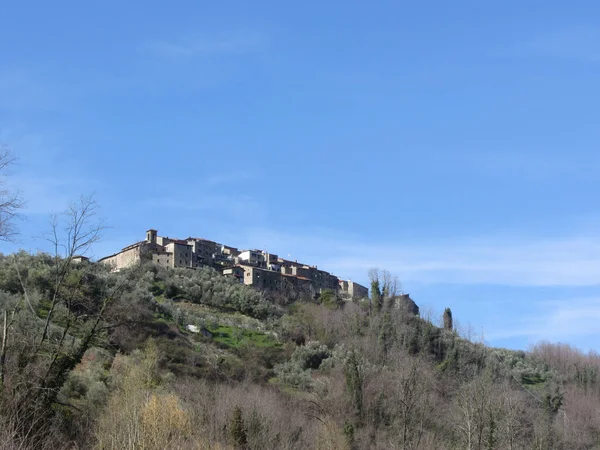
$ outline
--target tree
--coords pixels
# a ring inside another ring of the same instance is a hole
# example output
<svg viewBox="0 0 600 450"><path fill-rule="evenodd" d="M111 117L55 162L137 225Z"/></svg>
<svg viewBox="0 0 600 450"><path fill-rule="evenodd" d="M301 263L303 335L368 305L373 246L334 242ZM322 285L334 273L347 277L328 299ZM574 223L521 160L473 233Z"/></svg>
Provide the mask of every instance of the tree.
<svg viewBox="0 0 600 450"><path fill-rule="evenodd" d="M381 360L384 365L388 353L392 346L394 337L394 329L389 311L387 311L382 314L380 328L378 338L378 346L381 353Z"/></svg>
<svg viewBox="0 0 600 450"><path fill-rule="evenodd" d="M455 398L456 411L455 418L459 437L466 450L482 450L487 442L489 448L493 448L497 439L496 431L499 412L493 400L493 380L481 373L466 383L462 384L459 388Z"/></svg>
<svg viewBox="0 0 600 450"><path fill-rule="evenodd" d="M229 430L230 438L232 442L236 449L242 450L246 448L247 444L247 432L245 424L242 415L242 411L240 407L236 406L233 411Z"/></svg>
<svg viewBox="0 0 600 450"><path fill-rule="evenodd" d="M443 323L444 329L451 331L453 330L453 322L452 313L450 308L445 308L443 315Z"/></svg>
<svg viewBox="0 0 600 450"><path fill-rule="evenodd" d="M336 309L343 306L344 302L342 298L334 291L330 289L326 289L321 292L319 299L321 304L330 309Z"/></svg>
<svg viewBox="0 0 600 450"><path fill-rule="evenodd" d="M81 360L86 351L93 345L97 336L106 329L107 315L109 309L127 281L125 277L116 277L110 280L96 275L94 266L74 264L74 256L85 254L93 243L99 240L104 226L96 217L96 204L92 197L83 197L77 202L72 204L65 213L53 217L47 238L53 248L53 255L47 258L47 262L43 288L32 289L24 271L30 272L26 265L20 268L20 258L27 258L24 254L14 255L12 264L20 283L20 288L14 303L4 303L10 310L10 314L2 314L10 319L2 331L2 363L0 367L4 383L0 387L0 406L11 414L20 434L32 436L32 427L39 431L38 439L44 440L44 423L48 423L56 411L56 406L60 404L59 393L66 381L68 374ZM35 300L29 295L35 290Z"/></svg>
<svg viewBox="0 0 600 450"><path fill-rule="evenodd" d="M0 240L12 242L16 237L18 233L15 222L19 217L19 211L24 205L20 192L7 187L4 179L7 175L8 168L16 161L12 151L0 145Z"/></svg>
<svg viewBox="0 0 600 450"><path fill-rule="evenodd" d="M390 308L393 306L400 291L400 283L397 276L392 275L388 270L380 270L376 268L371 268L368 273L371 284L371 290L370 307L376 312Z"/></svg>
<svg viewBox="0 0 600 450"><path fill-rule="evenodd" d="M347 390L351 398L355 413L360 422L362 418L363 414L363 395L364 373L364 362L357 350L351 350L345 364L345 374Z"/></svg>
<svg viewBox="0 0 600 450"><path fill-rule="evenodd" d="M380 276L379 269L374 268L369 270L369 276L371 283L371 288L370 309L372 309L376 312L380 311L381 307L382 297L382 293L380 287Z"/></svg>
<svg viewBox="0 0 600 450"><path fill-rule="evenodd" d="M408 358L400 353L396 359L393 374L393 383L388 394L393 406L393 411L391 415L394 419L397 440L401 449L408 450L420 448L420 444L425 433L425 423L431 415L433 408L430 398L430 376L423 360Z"/></svg>
<svg viewBox="0 0 600 450"><path fill-rule="evenodd" d="M72 203L62 215L62 221L60 216L54 215L51 219L51 229L46 238L53 248L54 262L54 283L51 302L38 348L42 345L47 337L48 329L56 307L62 299L61 290L73 266L73 260L75 256L84 255L92 245L100 240L102 231L104 227L101 221L96 223L97 202L90 196L82 196L79 201ZM71 306L67 298L67 307ZM69 331L67 326L65 332Z"/></svg>

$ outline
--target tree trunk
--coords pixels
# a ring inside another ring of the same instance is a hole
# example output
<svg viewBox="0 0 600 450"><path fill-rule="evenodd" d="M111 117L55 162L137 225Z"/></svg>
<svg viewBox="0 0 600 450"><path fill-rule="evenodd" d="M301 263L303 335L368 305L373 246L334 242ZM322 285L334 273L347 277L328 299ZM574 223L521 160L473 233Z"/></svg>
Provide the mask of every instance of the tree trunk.
<svg viewBox="0 0 600 450"><path fill-rule="evenodd" d="M3 323L2 338L2 342L0 350L0 391L2 390L4 382L5 367L6 349L7 333L8 323L7 316L7 312L5 309L3 312Z"/></svg>

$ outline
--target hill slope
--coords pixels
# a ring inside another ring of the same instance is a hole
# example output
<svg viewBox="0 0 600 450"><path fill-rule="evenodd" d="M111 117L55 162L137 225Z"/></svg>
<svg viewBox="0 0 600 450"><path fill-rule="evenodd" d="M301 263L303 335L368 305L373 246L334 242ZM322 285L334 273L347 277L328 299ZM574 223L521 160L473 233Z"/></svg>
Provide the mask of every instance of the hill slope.
<svg viewBox="0 0 600 450"><path fill-rule="evenodd" d="M117 273L109 273L105 267L84 262L77 264L47 256L22 254L0 257L0 309L6 316L0 399L0 448L109 448L386 449L392 448L413 449L589 449L600 443L598 358L564 346L541 344L529 353L490 348L461 338L452 330L440 328L404 309L392 307L394 298L383 298L381 311L372 312L368 299L348 303L327 294L319 301L274 304L262 294L206 268L198 270L163 269L147 264Z"/></svg>

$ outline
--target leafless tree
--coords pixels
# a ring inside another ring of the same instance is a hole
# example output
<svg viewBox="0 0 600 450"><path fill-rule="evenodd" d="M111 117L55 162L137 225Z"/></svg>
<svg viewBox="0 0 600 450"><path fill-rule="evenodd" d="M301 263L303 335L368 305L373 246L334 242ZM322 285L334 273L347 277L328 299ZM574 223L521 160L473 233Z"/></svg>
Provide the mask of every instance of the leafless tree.
<svg viewBox="0 0 600 450"><path fill-rule="evenodd" d="M429 398L430 386L425 364L420 359L407 360L402 360L397 362L395 374L395 380L392 397L396 403L395 414L397 425L399 449L407 450L418 449L425 433L424 421L431 413L431 402Z"/></svg>
<svg viewBox="0 0 600 450"><path fill-rule="evenodd" d="M3 328L2 326L2 340L0 344L0 390L1 392L4 383L5 365L6 354L7 344L8 330L11 324L14 317L14 309L11 315L11 321L8 320L8 312L6 309L2 311Z"/></svg>
<svg viewBox="0 0 600 450"><path fill-rule="evenodd" d="M379 282L380 280L380 270L377 268L372 268L368 270L368 275L370 282L375 282L375 281Z"/></svg>
<svg viewBox="0 0 600 450"><path fill-rule="evenodd" d="M72 203L62 215L54 215L51 219L51 228L46 238L53 248L55 261L54 270L54 281L53 292L50 307L37 349L42 345L47 337L48 329L56 307L61 299L59 294L64 282L72 267L74 257L84 255L94 243L98 242L105 227L102 221L97 218L97 204L92 196L82 196L78 202ZM65 333L69 330L65 329Z"/></svg>
<svg viewBox="0 0 600 450"><path fill-rule="evenodd" d="M455 400L456 408L456 427L466 450L479 450L483 448L486 431L489 432L489 413L491 383L483 378L481 375L469 382L462 385L457 393Z"/></svg>
<svg viewBox="0 0 600 450"><path fill-rule="evenodd" d="M5 179L7 175L8 168L15 162L15 157L11 150L4 146L0 146L0 240L11 242L16 238L18 232L14 222L19 218L19 211L23 205L23 201L20 192L7 187ZM8 331L14 318L14 309L10 313L5 308L2 312L2 340L0 343L0 391L4 383L5 369L5 363L7 347ZM7 319L10 314L11 320Z"/></svg>
<svg viewBox="0 0 600 450"><path fill-rule="evenodd" d="M15 222L19 217L19 212L24 205L21 194L18 190L11 189L7 186L6 181L7 173L10 166L15 162L15 158L13 152L6 147L0 145L0 240L11 242L14 241L18 233Z"/></svg>

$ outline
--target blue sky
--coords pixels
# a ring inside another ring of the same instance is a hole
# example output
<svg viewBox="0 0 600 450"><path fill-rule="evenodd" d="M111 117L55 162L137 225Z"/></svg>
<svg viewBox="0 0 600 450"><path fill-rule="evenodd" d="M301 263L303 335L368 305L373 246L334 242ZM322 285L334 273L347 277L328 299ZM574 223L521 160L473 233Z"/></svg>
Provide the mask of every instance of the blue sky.
<svg viewBox="0 0 600 450"><path fill-rule="evenodd" d="M378 266L394 272L425 313L435 318L449 305L463 331L494 345L523 348L542 339L572 343L584 349L600 349L600 208L596 197L600 187L599 119L600 31L598 2L521 1L485 2L244 2L125 2L25 1L0 5L0 142L11 147L19 157L9 182L22 190L27 202L20 246L32 251L45 248L42 240L32 238L47 229L48 216L82 194L94 193L110 228L92 253L99 258L143 237L150 226L169 236L201 236L239 247L259 247L311 263L366 284L368 267ZM0 250L10 252L17 247L1 243Z"/></svg>

